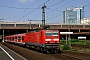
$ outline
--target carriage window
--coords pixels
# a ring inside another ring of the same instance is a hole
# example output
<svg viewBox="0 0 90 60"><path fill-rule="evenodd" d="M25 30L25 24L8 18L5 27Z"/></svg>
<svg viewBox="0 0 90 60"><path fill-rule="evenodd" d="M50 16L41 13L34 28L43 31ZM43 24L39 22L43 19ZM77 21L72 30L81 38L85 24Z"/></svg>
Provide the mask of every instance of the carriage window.
<svg viewBox="0 0 90 60"><path fill-rule="evenodd" d="M10 37L8 37L8 40L10 40Z"/></svg>
<svg viewBox="0 0 90 60"><path fill-rule="evenodd" d="M19 35L18 40L21 40L21 37Z"/></svg>
<svg viewBox="0 0 90 60"><path fill-rule="evenodd" d="M7 37L7 40L9 40L9 37Z"/></svg>
<svg viewBox="0 0 90 60"><path fill-rule="evenodd" d="M15 39L17 39L17 36L15 36Z"/></svg>
<svg viewBox="0 0 90 60"><path fill-rule="evenodd" d="M11 36L10 39L11 41Z"/></svg>
<svg viewBox="0 0 90 60"><path fill-rule="evenodd" d="M14 40L14 37L12 37L12 40Z"/></svg>

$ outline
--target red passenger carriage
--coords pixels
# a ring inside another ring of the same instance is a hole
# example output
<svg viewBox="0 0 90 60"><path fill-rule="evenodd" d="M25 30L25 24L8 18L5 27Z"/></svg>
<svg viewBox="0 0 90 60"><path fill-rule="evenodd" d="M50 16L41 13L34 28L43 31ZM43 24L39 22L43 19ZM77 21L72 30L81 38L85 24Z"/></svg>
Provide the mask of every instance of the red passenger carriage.
<svg viewBox="0 0 90 60"><path fill-rule="evenodd" d="M19 44L25 44L26 40L26 33L22 34L18 34L7 36L4 37L4 40L7 42L11 42Z"/></svg>

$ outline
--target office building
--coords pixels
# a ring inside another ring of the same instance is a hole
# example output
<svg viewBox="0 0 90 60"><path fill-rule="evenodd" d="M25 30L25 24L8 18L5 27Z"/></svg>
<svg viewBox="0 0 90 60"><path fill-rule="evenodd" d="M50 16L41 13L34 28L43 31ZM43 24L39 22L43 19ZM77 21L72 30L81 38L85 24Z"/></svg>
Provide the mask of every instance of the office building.
<svg viewBox="0 0 90 60"><path fill-rule="evenodd" d="M70 24L68 23L73 24L81 24L81 19L85 18L84 17L84 7L82 6L81 8L77 8L77 7L70 9L72 8L66 8L66 11L63 11L63 22L66 24Z"/></svg>

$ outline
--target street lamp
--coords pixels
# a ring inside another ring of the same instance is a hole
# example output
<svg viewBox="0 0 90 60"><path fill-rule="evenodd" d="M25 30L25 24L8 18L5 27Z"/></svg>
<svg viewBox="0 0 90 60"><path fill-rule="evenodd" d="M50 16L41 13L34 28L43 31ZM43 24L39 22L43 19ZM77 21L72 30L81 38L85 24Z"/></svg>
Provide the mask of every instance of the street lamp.
<svg viewBox="0 0 90 60"><path fill-rule="evenodd" d="M31 31L32 27L31 26L31 22L33 20L27 20L30 21L29 24L30 22L30 26L29 26Z"/></svg>
<svg viewBox="0 0 90 60"><path fill-rule="evenodd" d="M0 19L0 30L1 28L1 20L5 20L4 19Z"/></svg>
<svg viewBox="0 0 90 60"><path fill-rule="evenodd" d="M29 24L30 22L30 31L32 28L31 24L31 21L42 21L42 20L27 20L30 21ZM39 23L39 25L40 25L40 24Z"/></svg>
<svg viewBox="0 0 90 60"><path fill-rule="evenodd" d="M70 32L70 20L71 20L68 16L68 32ZM70 33L68 37L70 48L71 46L71 40Z"/></svg>

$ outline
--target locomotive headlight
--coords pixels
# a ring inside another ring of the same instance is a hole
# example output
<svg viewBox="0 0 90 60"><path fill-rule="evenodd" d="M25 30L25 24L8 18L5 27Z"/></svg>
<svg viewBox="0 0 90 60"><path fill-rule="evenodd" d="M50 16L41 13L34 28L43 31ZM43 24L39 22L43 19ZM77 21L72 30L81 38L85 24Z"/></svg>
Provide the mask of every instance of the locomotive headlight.
<svg viewBox="0 0 90 60"><path fill-rule="evenodd" d="M59 43L59 41L56 42Z"/></svg>
<svg viewBox="0 0 90 60"><path fill-rule="evenodd" d="M59 43L59 41L55 41L55 43Z"/></svg>
<svg viewBox="0 0 90 60"><path fill-rule="evenodd" d="M46 43L49 43L49 41L46 41Z"/></svg>
<svg viewBox="0 0 90 60"><path fill-rule="evenodd" d="M48 43L47 40L46 43Z"/></svg>

